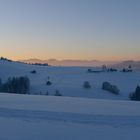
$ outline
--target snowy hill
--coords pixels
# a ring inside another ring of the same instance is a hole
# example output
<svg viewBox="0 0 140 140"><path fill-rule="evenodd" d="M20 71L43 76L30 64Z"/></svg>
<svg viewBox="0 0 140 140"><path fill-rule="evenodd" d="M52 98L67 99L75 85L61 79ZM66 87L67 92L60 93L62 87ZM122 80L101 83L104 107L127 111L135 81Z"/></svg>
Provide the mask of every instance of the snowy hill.
<svg viewBox="0 0 140 140"><path fill-rule="evenodd" d="M20 94L0 93L0 140L12 140L10 139L19 140L44 140L48 139L53 140L91 140L95 139L100 140L116 140L120 139L125 140L125 139L130 140L139 140L140 118L140 109L139 111L140 102L128 101L128 97L130 92L134 91L137 85L140 84L139 77L140 72L135 71L131 73L113 72L89 73L87 72L87 68L77 67L51 67L31 65L15 62L10 62L2 60L0 62L0 76L3 82L7 80L8 77L19 76L28 76L31 82L31 89L30 94L46 94L47 90L49 92L49 96L43 95L26 95ZM120 91L120 95L115 95L101 89L102 82L108 81L115 85L119 87ZM91 85L91 89L83 89L83 81L89 81ZM56 88L64 96L58 97L54 96ZM46 80L50 77L52 85L48 86L46 84ZM99 68L91 68L95 70L99 70ZM36 70L35 74L30 72Z"/></svg>
<svg viewBox="0 0 140 140"><path fill-rule="evenodd" d="M140 82L139 78L140 72L125 73L117 72L113 73L109 72L97 73L87 73L88 68L82 67L50 67L31 65L15 62L9 62L1 60L0 63L0 76L2 79L2 81L6 81L8 77L19 76L28 76L31 82L31 88L30 93L33 94L46 94L47 91L50 95L54 95L56 90L60 90L59 91L63 96L78 97L94 98L107 99L119 99L124 100L128 99L129 94L135 90L136 86L140 84ZM112 95L114 94L101 90L102 84L105 80L117 86L120 90L120 95ZM83 86L84 81L89 81L91 85L91 89L84 89ZM51 86L46 86L46 82L48 78L49 77L52 84ZM33 74L29 73L33 70L36 70L37 74ZM91 68L94 69L98 69L96 68Z"/></svg>
<svg viewBox="0 0 140 140"><path fill-rule="evenodd" d="M140 112L139 108L140 104L139 102L125 101L119 101L95 99L89 99L69 97L40 96L38 95L22 95L3 93L5 94L0 93L0 131L0 140L12 140L10 139L19 140L28 140L26 139L35 140L44 140L48 139L53 140L86 140L91 140L95 139L100 140L116 140L120 139L125 140L139 140L140 118Z"/></svg>

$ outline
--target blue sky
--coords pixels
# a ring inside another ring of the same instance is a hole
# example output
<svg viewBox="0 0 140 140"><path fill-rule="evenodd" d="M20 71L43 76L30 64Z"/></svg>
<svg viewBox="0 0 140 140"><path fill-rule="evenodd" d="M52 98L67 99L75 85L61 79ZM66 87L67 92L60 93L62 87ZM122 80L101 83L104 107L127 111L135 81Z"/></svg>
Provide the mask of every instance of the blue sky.
<svg viewBox="0 0 140 140"><path fill-rule="evenodd" d="M46 59L52 58L61 59L92 59L107 60L136 59L134 60L140 59L139 53L140 53L140 0L0 0L0 40L1 44L0 51L0 55L12 58L13 59L35 58Z"/></svg>

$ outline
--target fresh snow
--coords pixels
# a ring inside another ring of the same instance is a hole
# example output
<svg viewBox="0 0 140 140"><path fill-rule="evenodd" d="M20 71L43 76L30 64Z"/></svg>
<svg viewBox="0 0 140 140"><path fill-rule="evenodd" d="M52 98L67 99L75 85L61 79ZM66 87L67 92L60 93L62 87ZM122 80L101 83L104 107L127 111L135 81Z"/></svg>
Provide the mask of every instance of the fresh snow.
<svg viewBox="0 0 140 140"><path fill-rule="evenodd" d="M29 65L15 62L10 63L5 61L0 61L0 76L4 82L8 77L17 76L28 76L31 82L31 89L30 93L33 94L46 94L48 91L50 95L54 95L56 90L59 90L60 92L63 96L76 97L94 98L103 99L128 100L129 98L129 94L135 90L136 86L140 84L140 72L136 71L131 73L112 72L96 73L87 73L87 71L88 67L51 67ZM101 84L106 81L107 81L117 86L121 90L120 95L114 95L108 92L101 89L102 85ZM85 81L89 81L92 87L92 88L87 90L83 88L83 84ZM46 86L46 82L48 78L49 77L50 77L50 79L53 84L50 86ZM29 72L33 70L37 70L37 74L32 74ZM98 68L94 68L92 69L96 69Z"/></svg>
<svg viewBox="0 0 140 140"><path fill-rule="evenodd" d="M0 131L0 140L12 140L10 139L19 140L40 140L38 139L44 140L48 139L53 140L72 140L70 139L77 140L77 139L84 140L91 140L95 139L102 140L102 139L109 140L115 140L122 139L133 140L131 139L139 140L140 118L140 112L139 108L140 104L139 102L125 101L120 101L97 99L92 99L69 97L57 97L51 96L29 95L19 95L15 94L1 93L0 96Z"/></svg>
<svg viewBox="0 0 140 140"><path fill-rule="evenodd" d="M132 73L123 73L119 72L113 73L88 73L86 72L88 68L82 67L49 67L29 65L24 64L15 62L10 63L5 61L0 61L0 76L2 79L2 81L6 81L8 77L19 76L29 76L31 83L31 90L30 95L25 95L4 93L0 93L0 140L70 140L117 140L139 140L140 120L140 102L137 102L128 100L129 93L134 91L137 85L140 84L140 72L136 71ZM101 89L102 83L105 81L111 82L113 84L118 86L121 92L120 95L114 95ZM89 81L92 87L92 88L87 90L82 87L84 81ZM45 85L48 75L53 84L50 87ZM63 96L59 97L54 96L55 90L59 90ZM35 94L46 94L47 90L49 92L49 96L43 95L32 95ZM37 74L32 74L29 72L33 70L37 70ZM97 67L92 69L98 69Z"/></svg>

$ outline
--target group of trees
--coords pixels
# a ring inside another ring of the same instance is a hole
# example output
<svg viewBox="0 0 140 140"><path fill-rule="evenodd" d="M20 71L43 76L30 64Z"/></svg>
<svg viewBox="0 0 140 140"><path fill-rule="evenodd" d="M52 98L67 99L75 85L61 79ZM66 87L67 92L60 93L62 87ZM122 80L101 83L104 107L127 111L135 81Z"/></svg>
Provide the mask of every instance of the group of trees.
<svg viewBox="0 0 140 140"><path fill-rule="evenodd" d="M30 63L31 65L44 66L49 66L49 64L47 63Z"/></svg>
<svg viewBox="0 0 140 140"><path fill-rule="evenodd" d="M110 67L112 68L107 68L106 64L105 66L104 64L101 69L96 70L88 69L87 72L90 73L96 73L109 72L115 72L119 71L119 70L115 68ZM132 66L130 64L128 67L124 68L121 70L120 71L121 72L127 73L128 72L133 72Z"/></svg>
<svg viewBox="0 0 140 140"><path fill-rule="evenodd" d="M30 81L28 77L15 77L11 78L7 78L9 79L4 83L3 84L1 78L0 80L0 92L12 93L27 94L29 93L30 87Z"/></svg>
<svg viewBox="0 0 140 140"><path fill-rule="evenodd" d="M102 86L102 89L110 92L117 95L117 93L118 95L120 91L119 90L117 86L113 85L108 82L104 82Z"/></svg>
<svg viewBox="0 0 140 140"><path fill-rule="evenodd" d="M140 101L140 86L137 86L135 92L131 94L130 95L130 99L133 100Z"/></svg>
<svg viewBox="0 0 140 140"><path fill-rule="evenodd" d="M113 85L108 82L103 82L102 87L102 89L117 95L117 93L118 95L120 91L117 86ZM90 89L91 87L90 83L87 81L85 81L83 85L84 88L86 89Z"/></svg>
<svg viewBox="0 0 140 140"><path fill-rule="evenodd" d="M29 94L30 88L30 82L29 78L25 76L26 77L20 76L22 77L16 77L8 78L8 80L7 81L3 83L1 79L0 77L0 92L11 93L25 94ZM102 89L117 95L121 92L120 91L117 86L113 85L108 82L103 82L102 87ZM132 100L140 101L140 86L137 86L135 92L130 94L129 98ZM91 87L91 84L87 81L86 80L83 84L83 88L88 89L92 88ZM46 83L47 87L48 86L52 85L52 81L51 83L50 78L49 76L48 79ZM57 91L56 89L55 96L62 96L62 93L61 95L58 89ZM36 71L34 70L32 71L30 72L32 73L36 73ZM49 95L48 91L46 94L47 95Z"/></svg>
<svg viewBox="0 0 140 140"><path fill-rule="evenodd" d="M0 57L0 60L9 61L7 62L12 62L12 60L2 57Z"/></svg>
<svg viewBox="0 0 140 140"><path fill-rule="evenodd" d="M102 89L114 94L118 95L120 92L120 91L117 86L113 85L108 82L103 82L102 87ZM140 86L137 86L135 90L135 92L131 93L129 96L130 100L140 101ZM87 81L86 80L83 84L83 88L88 89L92 88L91 87L90 83Z"/></svg>

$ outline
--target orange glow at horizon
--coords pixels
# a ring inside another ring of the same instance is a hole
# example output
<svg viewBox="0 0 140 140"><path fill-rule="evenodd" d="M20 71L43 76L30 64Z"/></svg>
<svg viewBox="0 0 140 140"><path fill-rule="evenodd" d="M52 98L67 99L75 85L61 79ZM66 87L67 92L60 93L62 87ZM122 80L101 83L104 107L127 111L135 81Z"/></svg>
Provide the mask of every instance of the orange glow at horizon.
<svg viewBox="0 0 140 140"><path fill-rule="evenodd" d="M111 47L105 47L109 44L105 44L105 46L101 45L103 44L99 44L90 43L91 47L92 48L88 49L85 47L86 43L80 42L79 44L73 43L75 44L70 43L60 42L55 44L53 42L52 44L44 41L23 41L13 41L14 40L2 41L1 39L0 43L1 43L3 47L0 48L0 56L6 57L13 60L21 60L35 58L44 60L49 59L56 59L61 60L65 59L78 60L92 60L111 61L130 60L140 60L139 51L140 50L130 50L127 52L128 51L124 48L121 49L116 47L115 49L109 48ZM78 46L82 45L81 46L81 48L75 47L75 49L71 49L70 46L76 44ZM37 46L43 46L41 47L35 47ZM49 46L51 47L46 47ZM66 49L65 47L66 45Z"/></svg>

